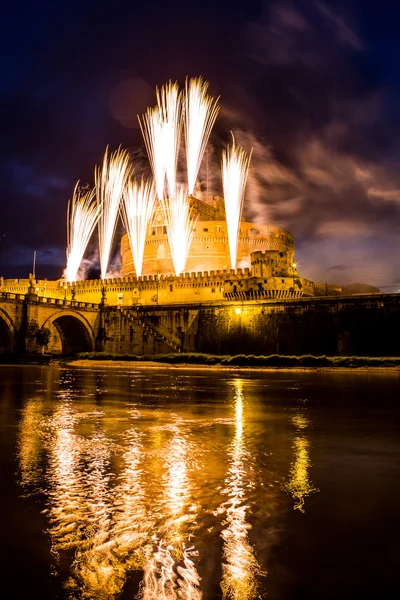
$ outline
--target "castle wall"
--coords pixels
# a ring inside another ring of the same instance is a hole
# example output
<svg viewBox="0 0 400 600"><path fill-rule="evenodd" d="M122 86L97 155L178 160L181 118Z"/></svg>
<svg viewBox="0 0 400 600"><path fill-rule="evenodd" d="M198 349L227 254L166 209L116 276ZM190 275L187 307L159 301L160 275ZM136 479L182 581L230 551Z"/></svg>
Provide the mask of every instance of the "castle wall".
<svg viewBox="0 0 400 600"><path fill-rule="evenodd" d="M271 277L266 279L254 277L249 269L237 269L235 272L231 270L182 274L178 277L161 275L155 276L112 278L105 280L92 280L78 281L68 285L61 281L36 281L34 288L38 297L59 300L73 300L100 304L104 292L106 305L120 306L169 304L178 303L208 303L219 302L229 299L244 299L255 298L264 299L282 297L299 297L303 295L313 295L313 283L296 275ZM27 294L29 287L29 280L4 280L1 291L22 294Z"/></svg>
<svg viewBox="0 0 400 600"><path fill-rule="evenodd" d="M117 334L116 324L112 330L113 342L106 346L109 350L140 353L147 354L152 346L155 352L161 352L161 345L156 346L157 339L170 352L181 350L217 354L242 354L267 355L277 353L285 355L301 355L305 354L322 355L400 356L400 294L364 296L315 298L269 302L226 302L222 304L191 306L186 305L163 307L131 307L127 312L134 312L134 321L137 327L133 335L130 330L132 323L124 326L122 316L119 325L121 333ZM150 326L145 334L141 333L139 321ZM153 336L153 343L147 340ZM139 346L142 335L143 345ZM107 311L119 311L111 308Z"/></svg>
<svg viewBox="0 0 400 600"><path fill-rule="evenodd" d="M188 256L185 271L190 272L225 270L230 268L230 258L226 222L222 221L198 220ZM277 227L265 225L256 225L252 223L242 221L240 225L237 254L237 266L243 268L250 268L250 254L255 251L272 250L284 252L288 262L294 262L294 239L291 234ZM174 274L174 268L165 224L157 222L149 227L144 250L143 275L162 274ZM124 235L121 240L122 276L135 275L133 259L128 237Z"/></svg>

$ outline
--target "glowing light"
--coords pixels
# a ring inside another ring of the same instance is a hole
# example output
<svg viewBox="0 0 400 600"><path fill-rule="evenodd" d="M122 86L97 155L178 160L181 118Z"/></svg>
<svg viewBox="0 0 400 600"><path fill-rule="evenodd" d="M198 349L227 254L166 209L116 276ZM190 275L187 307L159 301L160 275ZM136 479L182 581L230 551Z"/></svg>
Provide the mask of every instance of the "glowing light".
<svg viewBox="0 0 400 600"><path fill-rule="evenodd" d="M230 254L231 268L235 270L236 266L237 248L239 232L239 228L241 217L246 183L252 151L248 154L242 149L235 145L234 137L232 133L232 146L228 146L222 153L222 172L225 206Z"/></svg>
<svg viewBox="0 0 400 600"><path fill-rule="evenodd" d="M190 79L190 81L186 80L186 91L184 99L185 113L185 130L186 152L187 167L188 189L189 195L193 193L198 173L207 143L213 126L220 109L218 103L218 99L207 95L208 86L209 84L200 77Z"/></svg>
<svg viewBox="0 0 400 600"><path fill-rule="evenodd" d="M146 235L149 221L152 215L156 196L153 184L142 179L139 185L136 181L129 182L123 195L122 212L123 221L126 227L135 265L136 276L141 276Z"/></svg>
<svg viewBox="0 0 400 600"><path fill-rule="evenodd" d="M112 528L109 560L117 567L120 585L115 587L119 595L129 570L143 568L145 559L145 549L149 545L152 531L155 525L154 520L146 508L145 499L145 487L143 479L143 460L145 455L141 433L132 427L126 434L126 440L127 448L123 456L124 467L118 479L118 484L115 489L114 500L114 527ZM135 410L131 410L132 419L138 418Z"/></svg>
<svg viewBox="0 0 400 600"><path fill-rule="evenodd" d="M176 276L184 271L191 243L193 238L198 217L193 215L189 202L186 189L182 186L177 189L176 198L163 201L163 208L167 226L167 232Z"/></svg>
<svg viewBox="0 0 400 600"><path fill-rule="evenodd" d="M116 227L120 202L127 182L132 172L127 151L120 148L109 155L108 146L104 156L102 167L95 168L95 183L97 203L101 208L98 224L101 278L105 279L107 272L107 268L110 256L112 242Z"/></svg>
<svg viewBox="0 0 400 600"><path fill-rule="evenodd" d="M141 600L157 600L162 598L166 600L201 600L200 579L192 558L198 554L194 547L186 547L185 538L189 538L188 533L184 531L184 525L195 520L193 512L195 508L190 502L190 482L188 476L188 458L189 446L186 436L182 435L178 426L172 426L173 436L167 447L164 460L162 481L164 489L164 523L158 530L161 538L158 542L156 552L151 548L147 549L143 583L140 596Z"/></svg>
<svg viewBox="0 0 400 600"><path fill-rule="evenodd" d="M67 401L60 404L52 418L51 422L54 432L54 436L49 445L50 484L49 495L51 502L48 516L51 526L49 530L52 541L52 551L57 555L58 551L77 547L85 537L82 525L85 503L84 498L85 494L84 479L79 468L79 464L83 451L79 437L75 434L74 429L78 416L72 405Z"/></svg>
<svg viewBox="0 0 400 600"><path fill-rule="evenodd" d="M164 198L165 174L163 138L163 132L160 111L157 107L154 108L148 108L146 114L142 116L139 120L149 159L152 170L158 199L160 200Z"/></svg>
<svg viewBox="0 0 400 600"><path fill-rule="evenodd" d="M319 490L313 486L308 473L311 463L309 453L310 444L306 437L303 435L294 437L293 443L294 455L295 459L291 466L290 475L290 479L285 488L292 496L294 500L294 510L298 510L305 513L304 508L305 498L310 494ZM292 417L292 422L298 430L302 430L306 429L310 422L303 414L298 414Z"/></svg>
<svg viewBox="0 0 400 600"><path fill-rule="evenodd" d="M79 188L79 182L76 183L72 198L68 203L67 216L67 265L64 273L66 281L70 282L75 281L78 277L79 268L86 248L100 216L102 205L98 204L94 201L94 189L88 191L84 191Z"/></svg>
<svg viewBox="0 0 400 600"><path fill-rule="evenodd" d="M176 173L180 142L182 121L182 105L181 96L177 83L170 82L156 90L157 100L157 106L153 108L148 108L146 113L139 120L153 174L158 199L163 200L165 196L165 177L168 184L168 196L174 198L176 191Z"/></svg>
<svg viewBox="0 0 400 600"><path fill-rule="evenodd" d="M258 589L257 575L262 574L261 569L254 555L254 550L248 539L248 531L251 527L246 521L246 513L248 509L246 494L246 461L248 457L243 436L243 382L235 379L235 436L228 453L230 460L229 473L225 481L226 485L224 493L228 495L228 499L223 506L226 511L225 529L220 533L224 541L223 553L226 561L223 565L223 575L221 583L223 599L242 600L250 600L257 597Z"/></svg>
<svg viewBox="0 0 400 600"><path fill-rule="evenodd" d="M239 315L241 314L242 310L241 308L236 308L235 311L236 314Z"/></svg>
<svg viewBox="0 0 400 600"><path fill-rule="evenodd" d="M23 408L19 431L18 450L20 469L21 484L26 488L34 484L39 484L42 474L40 466L40 453L42 445L43 419L43 402L38 399L30 399Z"/></svg>

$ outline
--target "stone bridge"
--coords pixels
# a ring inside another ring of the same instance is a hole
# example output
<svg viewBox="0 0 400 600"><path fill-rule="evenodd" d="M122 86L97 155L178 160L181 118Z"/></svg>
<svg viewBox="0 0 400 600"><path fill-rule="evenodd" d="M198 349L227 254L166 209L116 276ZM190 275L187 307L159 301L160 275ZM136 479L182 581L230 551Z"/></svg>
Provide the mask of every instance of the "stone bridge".
<svg viewBox="0 0 400 600"><path fill-rule="evenodd" d="M21 294L6 292L0 292L0 354L36 354L45 351L54 354L63 354L68 355L83 351L93 351L99 347L99 340L103 331L101 326L102 316L99 304L53 298L40 297L34 293Z"/></svg>

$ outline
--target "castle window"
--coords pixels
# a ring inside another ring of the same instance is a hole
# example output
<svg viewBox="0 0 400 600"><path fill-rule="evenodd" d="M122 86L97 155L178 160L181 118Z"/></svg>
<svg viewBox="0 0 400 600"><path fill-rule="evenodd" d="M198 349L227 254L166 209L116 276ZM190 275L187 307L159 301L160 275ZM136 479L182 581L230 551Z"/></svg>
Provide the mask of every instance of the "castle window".
<svg viewBox="0 0 400 600"><path fill-rule="evenodd" d="M204 233L205 232L208 232L208 228L203 228Z"/></svg>
<svg viewBox="0 0 400 600"><path fill-rule="evenodd" d="M151 235L154 235L152 236L156 235L156 228L152 228L151 233Z"/></svg>
<svg viewBox="0 0 400 600"><path fill-rule="evenodd" d="M167 226L163 226L163 234L167 234Z"/></svg>
<svg viewBox="0 0 400 600"><path fill-rule="evenodd" d="M216 288L212 288L212 293L215 293L216 290L214 289Z"/></svg>
<svg viewBox="0 0 400 600"><path fill-rule="evenodd" d="M169 286L169 291L172 292L173 290L173 286L171 283Z"/></svg>

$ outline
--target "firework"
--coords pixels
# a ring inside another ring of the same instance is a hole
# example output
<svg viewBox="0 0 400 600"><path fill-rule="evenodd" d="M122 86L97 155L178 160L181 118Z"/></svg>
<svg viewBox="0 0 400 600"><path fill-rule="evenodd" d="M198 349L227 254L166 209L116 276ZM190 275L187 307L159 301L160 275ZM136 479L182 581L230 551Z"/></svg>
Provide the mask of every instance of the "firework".
<svg viewBox="0 0 400 600"><path fill-rule="evenodd" d="M188 189L189 194L192 194L195 186L198 173L209 137L219 111L218 99L207 95L208 83L201 78L186 79L186 93L184 98L185 114L185 130L186 152L187 167Z"/></svg>
<svg viewBox="0 0 400 600"><path fill-rule="evenodd" d="M112 242L116 227L120 202L125 187L132 170L129 161L129 157L128 152L120 148L116 151L110 154L107 147L104 157L102 167L95 168L95 182L97 203L102 209L98 223L101 278L105 279L110 255Z"/></svg>
<svg viewBox="0 0 400 600"><path fill-rule="evenodd" d="M72 198L68 203L67 216L67 265L65 271L65 278L69 282L75 281L85 250L99 218L102 205L98 205L94 200L94 189L86 191L79 188L79 182L76 183Z"/></svg>
<svg viewBox="0 0 400 600"><path fill-rule="evenodd" d="M168 236L175 272L177 276L184 271L188 254L193 237L198 216L194 217L190 207L187 191L183 186L177 188L175 199L171 200L163 200L163 206L164 214L166 219Z"/></svg>
<svg viewBox="0 0 400 600"><path fill-rule="evenodd" d="M161 118L159 109L157 107L153 108L148 108L146 114L142 118L138 117L146 147L154 179L157 197L161 201L164 197L165 175L164 155L163 150L163 139Z"/></svg>
<svg viewBox="0 0 400 600"><path fill-rule="evenodd" d="M139 119L155 182L158 200L163 200L165 195L165 179L167 180L169 197L174 197L176 190L176 174L181 132L181 97L177 83L170 82L156 90L157 100L157 106L153 108L148 108L146 113Z"/></svg>
<svg viewBox="0 0 400 600"><path fill-rule="evenodd" d="M241 148L235 145L234 137L232 133L232 146L228 146L222 153L222 173L225 205L226 217L230 255L231 268L235 270L236 264L237 248L240 222L243 204L246 183L252 151L248 154Z"/></svg>
<svg viewBox="0 0 400 600"><path fill-rule="evenodd" d="M122 217L127 231L135 265L136 277L141 276L145 241L148 224L153 212L154 204L156 196L154 186L152 182L147 182L142 179L139 184L135 181L129 182L123 195L122 212Z"/></svg>

